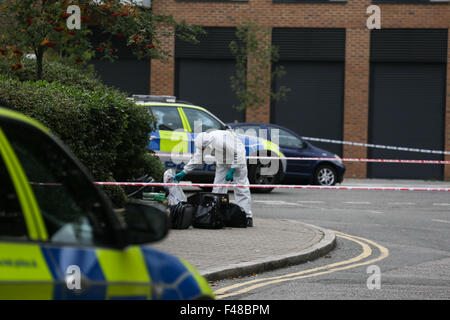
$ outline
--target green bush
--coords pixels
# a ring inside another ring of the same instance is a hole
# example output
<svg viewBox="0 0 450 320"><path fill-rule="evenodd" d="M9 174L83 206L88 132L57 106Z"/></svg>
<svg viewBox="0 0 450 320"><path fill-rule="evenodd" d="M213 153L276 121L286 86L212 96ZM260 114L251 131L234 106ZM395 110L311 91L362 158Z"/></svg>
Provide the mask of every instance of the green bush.
<svg viewBox="0 0 450 320"><path fill-rule="evenodd" d="M58 82L58 83L82 89L86 89L93 90L107 88L101 81L95 73L95 72L85 67L74 68L73 66L68 66L56 61L45 60L43 63L43 71L42 80L49 82ZM22 70L14 71L11 70L11 63L5 59L0 57L0 73L5 74L22 81L32 81L36 80L36 59L21 58L21 62L24 68Z"/></svg>
<svg viewBox="0 0 450 320"><path fill-rule="evenodd" d="M159 159L154 156L149 155L146 149L152 118L146 110L137 106L131 101L126 99L126 95L116 90L93 81L88 89L80 88L87 83L81 76L73 76L78 85L69 86L58 82L38 81L22 81L9 75L0 74L0 103L25 114L41 122L55 133L74 153L89 170L97 181L130 181L145 174L149 174L156 178L161 178L163 167ZM122 188L105 188L116 206L122 206L126 200ZM65 73L65 66L58 66L60 74ZM70 79L69 71L63 78L63 82Z"/></svg>

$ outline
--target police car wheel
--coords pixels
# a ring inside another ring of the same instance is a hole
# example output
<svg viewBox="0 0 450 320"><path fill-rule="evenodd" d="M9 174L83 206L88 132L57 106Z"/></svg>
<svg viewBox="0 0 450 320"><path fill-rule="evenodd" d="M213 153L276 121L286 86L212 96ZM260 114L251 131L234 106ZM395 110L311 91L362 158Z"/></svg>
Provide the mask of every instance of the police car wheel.
<svg viewBox="0 0 450 320"><path fill-rule="evenodd" d="M331 186L335 185L337 180L337 175L335 170L332 166L328 165L320 165L316 170L314 176L314 184L318 185Z"/></svg>
<svg viewBox="0 0 450 320"><path fill-rule="evenodd" d="M258 164L249 165L248 170L248 176L250 184L258 184L263 185L267 184L268 185L277 183L277 180L278 172L274 175L263 175L262 176L261 171L266 165L261 164L258 160ZM251 188L251 192L256 193L267 193L271 192L274 188Z"/></svg>

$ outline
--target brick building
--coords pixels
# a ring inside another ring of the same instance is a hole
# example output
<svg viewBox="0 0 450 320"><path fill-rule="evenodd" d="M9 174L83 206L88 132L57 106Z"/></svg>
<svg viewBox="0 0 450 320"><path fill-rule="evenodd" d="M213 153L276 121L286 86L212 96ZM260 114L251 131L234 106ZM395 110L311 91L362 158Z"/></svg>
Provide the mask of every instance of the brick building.
<svg viewBox="0 0 450 320"><path fill-rule="evenodd" d="M154 12L174 15L176 20L185 20L189 24L204 26L207 33L197 46L180 42L173 37L164 39L163 45L172 55L168 63L151 61L150 94L174 95L206 107L225 121L270 122L285 126L305 136L319 137L359 142L442 150L450 150L450 76L449 31L450 13L448 0L335 0L152 0ZM292 89L285 101L275 102L241 113L230 108L234 98L228 83L235 66L227 44L233 39L236 26L249 21L255 21L271 30L271 42L279 47L281 64L286 68L287 74L273 86L284 85ZM346 162L348 177L450 179L450 165L370 164L355 162ZM450 156L367 148L345 145L317 144L344 157L450 160ZM376 4L381 10L381 30L369 30L366 25L369 15L366 11L369 6Z"/></svg>

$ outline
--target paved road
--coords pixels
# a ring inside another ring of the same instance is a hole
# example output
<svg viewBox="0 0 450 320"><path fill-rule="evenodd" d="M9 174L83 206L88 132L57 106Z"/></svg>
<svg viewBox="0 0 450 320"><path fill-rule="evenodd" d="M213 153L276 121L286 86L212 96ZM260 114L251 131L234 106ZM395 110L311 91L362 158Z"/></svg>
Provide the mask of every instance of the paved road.
<svg viewBox="0 0 450 320"><path fill-rule="evenodd" d="M219 298L228 299L450 299L450 192L441 192L316 190L276 190L268 195L253 195L253 207L255 215L265 218L277 218L297 220L337 231L338 235L337 247L328 255L313 262L250 277L221 281L212 284ZM372 180L347 180L345 185L393 185L428 186L433 187L440 186L449 187L450 183L440 182Z"/></svg>

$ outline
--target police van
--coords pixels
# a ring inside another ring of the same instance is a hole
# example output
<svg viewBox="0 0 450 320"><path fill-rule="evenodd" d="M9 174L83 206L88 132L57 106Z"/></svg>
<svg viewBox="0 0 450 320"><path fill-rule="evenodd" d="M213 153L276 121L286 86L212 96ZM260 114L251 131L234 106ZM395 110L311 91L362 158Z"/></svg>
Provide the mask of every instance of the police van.
<svg viewBox="0 0 450 320"><path fill-rule="evenodd" d="M173 96L133 95L132 98L136 104L147 108L148 112L156 118L156 122L150 133L148 149L155 151L160 158L166 168L173 168L180 172L195 151L194 140L197 133L213 130L226 130L231 128L206 109L184 101L179 101ZM238 137L244 145L246 150L246 156L251 157L275 157L280 159L266 159L248 158L248 177L251 184L277 184L283 179L286 168L286 160L277 145L265 139L238 133ZM216 165L213 161L205 161L202 167L196 169L185 178L197 182L213 183ZM269 192L274 188L257 188L261 192Z"/></svg>
<svg viewBox="0 0 450 320"><path fill-rule="evenodd" d="M186 261L144 245L165 238L169 225L167 215L162 209L137 200L128 203L122 216L117 213L104 193L94 185L92 179L87 171L66 147L41 124L19 113L0 107L0 299L195 299L214 298L214 294L205 279Z"/></svg>

